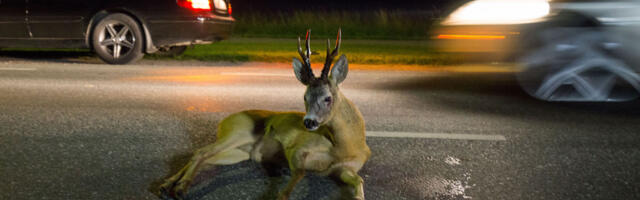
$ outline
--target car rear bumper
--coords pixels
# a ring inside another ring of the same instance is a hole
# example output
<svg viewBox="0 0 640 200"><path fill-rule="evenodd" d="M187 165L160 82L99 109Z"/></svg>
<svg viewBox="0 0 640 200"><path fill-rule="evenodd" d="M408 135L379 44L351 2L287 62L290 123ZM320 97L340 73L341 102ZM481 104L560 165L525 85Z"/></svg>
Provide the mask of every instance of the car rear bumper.
<svg viewBox="0 0 640 200"><path fill-rule="evenodd" d="M188 19L168 20L153 20L149 21L149 29L153 39L153 45L157 48L172 46L177 46L197 44L205 44L223 40L229 38L232 32L235 20L231 17L227 17L213 15L209 16L199 16Z"/></svg>

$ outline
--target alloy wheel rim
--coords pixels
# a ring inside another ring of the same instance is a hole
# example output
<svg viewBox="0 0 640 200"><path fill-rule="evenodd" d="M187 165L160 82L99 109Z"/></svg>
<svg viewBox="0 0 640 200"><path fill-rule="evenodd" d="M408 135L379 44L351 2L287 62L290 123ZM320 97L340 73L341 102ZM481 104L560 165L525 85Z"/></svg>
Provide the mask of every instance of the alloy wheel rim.
<svg viewBox="0 0 640 200"><path fill-rule="evenodd" d="M521 60L525 66L525 71L518 73L518 81L528 94L542 100L551 101L612 102L628 101L640 97L640 75L623 61L613 57L608 52L619 49L623 44L608 40L602 32L585 32L579 33L569 32L576 36L551 39L553 35L565 36L564 30L559 29L543 34L538 38L545 38L542 45Z"/></svg>
<svg viewBox="0 0 640 200"><path fill-rule="evenodd" d="M102 49L106 52L114 59L118 59L129 54L133 50L136 40L135 36L128 25L122 23L116 22L111 23L107 23L99 35L99 44Z"/></svg>
<svg viewBox="0 0 640 200"><path fill-rule="evenodd" d="M610 96L613 88L617 81L623 81L640 93L640 77L634 72L628 69L623 63L616 60L604 58L593 57L588 59L581 59L577 60L564 70L545 79L535 93L536 96L542 99L553 101L619 101L625 99L615 99ZM563 97L558 97L553 94L557 94L562 86L571 86L580 96L571 98ZM594 73L585 73L594 70L598 70L601 72L594 75Z"/></svg>

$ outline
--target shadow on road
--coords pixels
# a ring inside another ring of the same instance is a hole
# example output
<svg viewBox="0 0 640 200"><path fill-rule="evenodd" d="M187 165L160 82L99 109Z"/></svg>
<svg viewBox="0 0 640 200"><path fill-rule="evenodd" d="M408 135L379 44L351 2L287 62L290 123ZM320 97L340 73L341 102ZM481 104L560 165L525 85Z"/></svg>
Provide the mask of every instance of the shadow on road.
<svg viewBox="0 0 640 200"><path fill-rule="evenodd" d="M560 115L580 115L618 117L640 117L640 101L613 103L580 103L544 102L531 97L521 90L513 73L461 73L459 74L450 74L439 76L427 76L409 79L391 84L380 85L380 89L404 91L419 98L424 98L425 101L434 101L442 105L474 113L486 113L511 116L523 116L527 114L527 118L533 117L539 120L551 120L555 118L548 118L549 114Z"/></svg>
<svg viewBox="0 0 640 200"><path fill-rule="evenodd" d="M75 63L92 64L96 64L101 63L95 56L94 58L94 53L88 50L40 50L36 51L28 50L13 50L0 50L0 61L39 61L44 62L67 63Z"/></svg>
<svg viewBox="0 0 640 200"><path fill-rule="evenodd" d="M91 50L77 49L46 49L42 50L20 49L0 49L0 62L7 61L19 61L42 62L62 63L85 64L104 64ZM144 59L143 59L133 64L138 64L158 66L207 66L214 67L223 66L227 67L232 66L244 66L243 62L212 61L191 59L193 60L181 58L183 59L178 59L175 57L163 55L147 54ZM220 56L224 57L224 55L213 55L216 56ZM234 60L232 59L221 59L224 60ZM222 60L220 59L212 59L215 60Z"/></svg>

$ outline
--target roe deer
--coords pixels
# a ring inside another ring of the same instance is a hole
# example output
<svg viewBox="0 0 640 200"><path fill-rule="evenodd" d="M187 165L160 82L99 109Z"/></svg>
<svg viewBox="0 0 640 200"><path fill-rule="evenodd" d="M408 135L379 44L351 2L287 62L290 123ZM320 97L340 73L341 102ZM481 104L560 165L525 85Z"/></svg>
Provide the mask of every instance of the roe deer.
<svg viewBox="0 0 640 200"><path fill-rule="evenodd" d="M278 199L287 199L295 186L304 177L305 171L317 172L322 175L335 176L352 188L354 199L364 199L363 180L357 173L372 154L365 140L365 123L359 109L339 91L338 85L346 78L348 71L347 57L342 55L330 70L331 65L339 50L341 41L341 31L339 30L335 48L331 52L329 39L327 42L327 57L320 77L315 77L312 71L309 58L311 54L308 30L306 37L306 51L302 50L300 38L298 38L298 51L303 61L293 58L293 66L296 78L307 87L304 97L306 113L292 112L279 112L260 110L248 110L233 114L222 120L218 127L217 141L196 151L188 164L176 174L165 181L160 190L166 195L182 198L197 172L204 166L228 165L251 159L256 162L264 163L273 162L283 162L289 166L292 176L286 187L278 195Z"/></svg>

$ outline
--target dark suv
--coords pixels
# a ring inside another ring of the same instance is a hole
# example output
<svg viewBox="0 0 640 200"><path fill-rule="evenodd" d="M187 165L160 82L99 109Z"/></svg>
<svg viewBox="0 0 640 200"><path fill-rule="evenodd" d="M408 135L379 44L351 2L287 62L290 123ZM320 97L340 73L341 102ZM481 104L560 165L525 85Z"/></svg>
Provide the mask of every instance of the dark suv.
<svg viewBox="0 0 640 200"><path fill-rule="evenodd" d="M0 0L0 47L39 48L92 48L101 59L110 64L124 64L133 62L143 57L144 53L152 53L160 51L173 52L184 50L188 45L210 43L228 38L231 33L234 20L231 15L231 5L225 0L89 0Z"/></svg>

